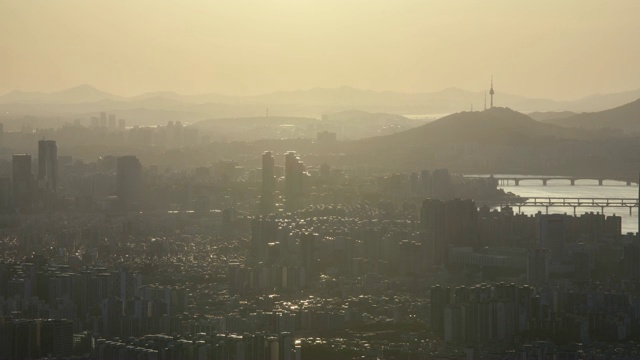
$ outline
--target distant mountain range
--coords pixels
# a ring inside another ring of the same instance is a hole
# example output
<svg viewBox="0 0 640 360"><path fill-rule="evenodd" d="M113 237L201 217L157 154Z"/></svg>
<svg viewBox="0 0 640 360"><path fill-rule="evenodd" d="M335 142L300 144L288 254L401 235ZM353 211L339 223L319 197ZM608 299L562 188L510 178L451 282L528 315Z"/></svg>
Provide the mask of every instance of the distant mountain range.
<svg viewBox="0 0 640 360"><path fill-rule="evenodd" d="M48 93L42 92L33 92L13 91L0 96L0 103L44 104L75 104L89 102L96 102L104 100L124 100L124 98L99 90L89 85L84 84L60 91Z"/></svg>
<svg viewBox="0 0 640 360"><path fill-rule="evenodd" d="M82 85L53 93L14 91L0 96L0 112L13 115L48 115L78 117L89 117L102 110L120 115L126 112L131 121L136 122L139 117L142 123L157 117L163 118L180 117L172 119L190 122L215 117L250 117L263 116L268 108L271 114L279 116L308 117L320 118L321 114L339 112L354 109L370 112L408 115L421 114L445 114L469 110L473 104L475 109L483 109L485 93L451 88L436 92L410 94L394 92L380 92L356 89L349 87L327 88L293 91L282 91L256 96L231 96L216 94L183 95L173 92L154 92L131 97L123 97L105 92L88 85ZM577 112L598 111L619 106L640 98L640 89L612 94L599 94L573 101L557 101L546 99L534 99L497 91L494 101L497 106L505 106L525 113L530 112L568 111ZM166 117L159 113L170 112Z"/></svg>

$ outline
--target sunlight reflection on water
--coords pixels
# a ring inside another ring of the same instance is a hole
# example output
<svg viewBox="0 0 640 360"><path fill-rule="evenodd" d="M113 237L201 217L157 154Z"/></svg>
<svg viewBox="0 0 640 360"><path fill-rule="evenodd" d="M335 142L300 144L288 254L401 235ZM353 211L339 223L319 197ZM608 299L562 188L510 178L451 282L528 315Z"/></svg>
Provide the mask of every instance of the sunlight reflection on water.
<svg viewBox="0 0 640 360"><path fill-rule="evenodd" d="M635 185L628 186L623 182L610 180L606 180L602 186L599 186L597 180L577 180L575 186L571 186L568 180L549 180L547 186L543 186L540 180L521 180L519 186L510 185L500 187L504 190L521 196L530 198L535 197L558 197L581 198L638 198L638 187ZM609 207L604 209L604 215L617 215L622 217L622 229L623 233L637 231L638 209L634 207L632 215L629 215L629 208ZM569 207L549 207L549 213L562 213L573 214L573 208ZM521 211L526 214L534 214L540 211L545 214L545 207L522 207ZM588 212L601 212L600 207L583 207L576 210L578 215ZM517 207L513 209L517 212Z"/></svg>

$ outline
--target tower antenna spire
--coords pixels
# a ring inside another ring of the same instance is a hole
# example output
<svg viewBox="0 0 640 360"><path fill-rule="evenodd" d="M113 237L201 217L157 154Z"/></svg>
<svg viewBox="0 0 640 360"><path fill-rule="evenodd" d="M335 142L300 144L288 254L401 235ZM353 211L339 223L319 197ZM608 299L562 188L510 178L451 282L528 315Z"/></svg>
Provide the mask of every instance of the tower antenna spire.
<svg viewBox="0 0 640 360"><path fill-rule="evenodd" d="M493 108L493 96L495 92L494 93L493 84L493 75L491 75L491 87L489 92L490 96L490 108Z"/></svg>

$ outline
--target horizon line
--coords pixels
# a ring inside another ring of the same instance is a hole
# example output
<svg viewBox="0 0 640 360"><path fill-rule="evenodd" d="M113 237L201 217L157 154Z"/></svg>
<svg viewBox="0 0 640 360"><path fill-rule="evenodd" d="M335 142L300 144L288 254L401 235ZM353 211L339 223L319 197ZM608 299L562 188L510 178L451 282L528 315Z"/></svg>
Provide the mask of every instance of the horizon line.
<svg viewBox="0 0 640 360"><path fill-rule="evenodd" d="M73 86L51 91L37 90L24 90L16 89L0 94L0 98L15 93L39 94L50 95L84 87L112 96L125 99L132 99L146 95L157 93L171 93L181 96L199 96L214 95L232 98L247 98L265 96L281 93L310 92L316 90L331 90L350 89L363 92L368 92L380 94L389 93L404 95L424 95L435 94L451 90L461 91L478 95L488 93L489 89L483 90L470 90L452 86L433 91L421 91L413 92L394 90L380 90L360 88L350 85L342 85L329 87L317 86L306 88L283 90L275 90L266 92L251 94L236 94L216 92L182 93L175 90L153 90L147 91L133 95L121 95L114 92L108 91L89 83L82 83ZM511 92L499 90L495 92L512 96L516 96L532 100L546 100L558 102L568 102L579 101L590 97L597 96L621 94L636 91L640 91L640 87L633 89L628 89L607 93L598 92L572 99L558 99L532 96L523 95Z"/></svg>

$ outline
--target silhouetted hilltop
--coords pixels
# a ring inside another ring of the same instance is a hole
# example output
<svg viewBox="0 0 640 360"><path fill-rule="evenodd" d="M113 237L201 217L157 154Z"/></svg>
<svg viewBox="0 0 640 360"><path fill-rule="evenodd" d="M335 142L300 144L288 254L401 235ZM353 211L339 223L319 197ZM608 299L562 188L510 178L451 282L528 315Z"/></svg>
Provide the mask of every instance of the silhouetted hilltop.
<svg viewBox="0 0 640 360"><path fill-rule="evenodd" d="M567 118L550 120L547 122L566 127L570 127L590 129L605 129L603 128L619 129L628 132L640 132L640 98L630 103L614 108L598 112L578 114Z"/></svg>
<svg viewBox="0 0 640 360"><path fill-rule="evenodd" d="M538 122L526 115L507 108L495 107L481 112L463 112L450 115L419 127L387 136L364 140L369 146L390 146L398 148L415 147L427 147L451 144L469 143L484 144L515 144L532 141L537 138L581 138L587 135L583 132L564 128L555 125Z"/></svg>
<svg viewBox="0 0 640 360"><path fill-rule="evenodd" d="M618 144L622 139L609 132L567 128L535 121L526 115L507 108L494 107L485 111L456 113L415 128L389 135L342 143L338 149L332 149L335 154L344 154L340 161L353 166L382 169L434 169L444 167L464 173L484 172L499 173L525 173L529 172L548 173L589 169L593 166L604 167L619 162L612 156L602 156L599 150L596 155L585 158L584 154L592 152L594 148L603 149L607 155L609 146ZM588 161L580 162L582 158Z"/></svg>

